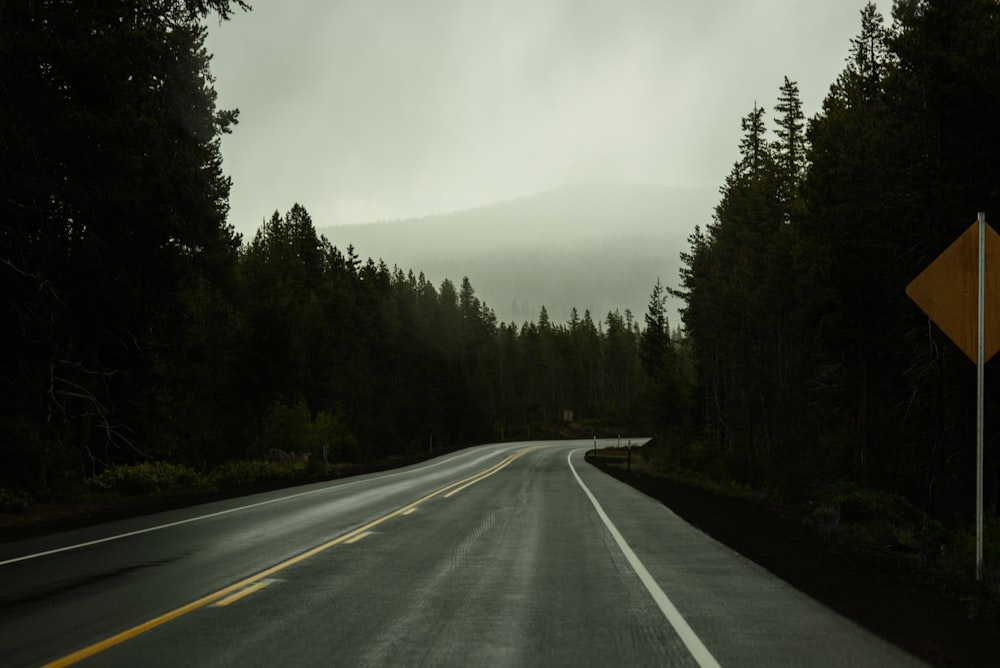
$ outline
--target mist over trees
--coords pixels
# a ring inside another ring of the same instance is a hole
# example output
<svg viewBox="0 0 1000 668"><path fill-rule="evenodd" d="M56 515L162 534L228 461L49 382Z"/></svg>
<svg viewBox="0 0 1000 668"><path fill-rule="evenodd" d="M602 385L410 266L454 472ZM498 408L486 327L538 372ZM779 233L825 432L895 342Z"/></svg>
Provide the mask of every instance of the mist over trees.
<svg viewBox="0 0 1000 668"><path fill-rule="evenodd" d="M699 372L695 403L701 429L700 450L688 454L689 462L758 487L776 487L801 498L824 483L842 479L903 494L950 522L970 517L974 498L975 366L907 299L903 288L974 221L977 211L1000 212L1000 19L993 1L944 2L903 0L896 3L891 27L871 3L862 10L859 36L851 41L846 67L830 88L820 113L804 124L796 84L785 78L770 123L765 108L756 107L743 118L740 157L723 186L713 222L693 232L676 294L684 300L683 319ZM998 500L997 404L995 367L987 366L987 507Z"/></svg>
<svg viewBox="0 0 1000 668"><path fill-rule="evenodd" d="M356 225L322 226L318 220L318 231L341 249L352 244L361 255L384 259L401 266L419 268L432 282L467 275L501 321L521 324L536 317L542 304L556 321L569 321L572 309L589 310L597 317L614 310L643 313L651 287L658 277L673 279L680 267L678 255L692 226L711 215L716 193L715 188L685 189L646 184L597 181L561 188L468 210L421 218ZM679 323L674 299L666 306L672 322Z"/></svg>

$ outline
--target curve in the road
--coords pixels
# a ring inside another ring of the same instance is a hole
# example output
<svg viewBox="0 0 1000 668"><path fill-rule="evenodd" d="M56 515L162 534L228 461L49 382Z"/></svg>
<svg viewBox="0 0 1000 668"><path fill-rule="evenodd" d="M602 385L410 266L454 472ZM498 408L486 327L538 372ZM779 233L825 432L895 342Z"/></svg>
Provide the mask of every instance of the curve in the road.
<svg viewBox="0 0 1000 668"><path fill-rule="evenodd" d="M425 502L439 496L449 497L495 474L532 449L526 448L509 455L499 462L481 471L433 491L406 505L313 548L244 579L175 609L46 664L43 668L60 668L74 664L194 611L213 603L233 602L265 587L264 579L340 544L349 544L365 536L373 528L395 517L406 514ZM90 542L90 544L112 540L116 537ZM178 523L148 529L164 528ZM54 551L63 551L82 545Z"/></svg>
<svg viewBox="0 0 1000 668"><path fill-rule="evenodd" d="M145 534L248 510L293 499L334 491L339 492L362 481L344 483L336 487L325 487L289 495L282 496L206 514L132 531L117 534L101 538L28 554L0 561L0 567L7 565L97 545L139 535ZM450 462L458 457L444 459L415 470L422 470L436 467ZM374 479L384 479L412 472L407 470L388 473Z"/></svg>

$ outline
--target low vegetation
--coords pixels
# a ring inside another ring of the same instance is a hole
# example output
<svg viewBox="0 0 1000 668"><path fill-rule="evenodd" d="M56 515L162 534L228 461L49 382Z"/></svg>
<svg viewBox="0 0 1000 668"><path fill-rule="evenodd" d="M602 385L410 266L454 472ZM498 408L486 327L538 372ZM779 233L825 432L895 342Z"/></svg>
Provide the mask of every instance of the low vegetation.
<svg viewBox="0 0 1000 668"><path fill-rule="evenodd" d="M945 577L965 581L972 579L975 572L975 533L966 526L948 527L903 496L842 481L824 487L796 502L774 489L766 490L755 489L733 479L708 476L702 471L672 467L665 461L663 447L655 443L643 448L633 449L629 457L624 447L587 452L587 458L603 466L632 471L635 475L667 478L675 483L699 488L720 496L736 498L752 504L762 504L794 518L836 546L911 559ZM985 516L984 591L992 592L976 600L977 614L1000 615L1000 548L1000 516L994 507Z"/></svg>

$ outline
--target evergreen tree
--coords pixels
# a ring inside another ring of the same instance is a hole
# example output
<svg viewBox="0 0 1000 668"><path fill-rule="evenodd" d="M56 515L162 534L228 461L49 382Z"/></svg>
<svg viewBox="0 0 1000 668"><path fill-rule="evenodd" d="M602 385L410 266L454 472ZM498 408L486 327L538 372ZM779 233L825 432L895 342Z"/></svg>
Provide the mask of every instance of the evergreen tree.
<svg viewBox="0 0 1000 668"><path fill-rule="evenodd" d="M911 154L911 129L900 125L887 87L895 87L896 66L889 54L889 35L875 6L870 3L861 13L861 34L851 41L851 53L845 69L830 90L820 114L810 122L811 168L805 186L811 213L801 226L802 248L809 259L803 275L812 296L809 319L823 350L817 351L820 361L813 384L819 389L812 404L818 430L825 424L837 425L826 434L829 447L822 457L824 469L867 482L877 454L870 450L874 435L890 428L892 413L873 399L895 391L881 384L899 372L890 361L906 333L900 329L907 269L891 258L900 258L911 243L912 219L893 206L894 193L905 179L902 174L920 161ZM844 419L844 410L854 418Z"/></svg>
<svg viewBox="0 0 1000 668"><path fill-rule="evenodd" d="M690 237L690 250L682 255L681 286L672 292L686 300L682 312L697 368L706 442L714 446L724 475L734 475L753 484L775 483L791 494L803 494L825 482L840 478L905 493L953 520L955 489L972 475L962 446L971 438L961 390L968 366L904 297L904 286L966 227L979 209L996 205L998 169L989 156L1000 150L998 126L986 120L1000 113L999 19L993 3L910 0L896 3L892 30L871 2L861 13L861 32L851 43L848 61L804 135L797 86L786 78L779 94L775 143L764 140L759 107L743 119L740 158L725 182L713 222Z"/></svg>
<svg viewBox="0 0 1000 668"><path fill-rule="evenodd" d="M244 3L225 0L143 2L133 0L110 3L5 2L0 23L0 148L0 284L9 309L0 328L0 343L8 353L0 367L0 468L44 470L51 462L36 460L43 451L70 458L90 470L116 458L139 456L140 442L148 429L150 392L170 366L156 355L181 336L183 284L192 273L221 276L231 259L236 237L226 223L229 180L222 173L218 138L236 122L236 112L216 109L202 19L213 9L223 19ZM18 443L42 440L46 446L20 453Z"/></svg>
<svg viewBox="0 0 1000 668"><path fill-rule="evenodd" d="M658 277L653 289L644 319L646 325L641 337L640 350L643 367L654 383L664 384L672 381L673 367L673 350L669 332L669 326L666 314L666 292Z"/></svg>
<svg viewBox="0 0 1000 668"><path fill-rule="evenodd" d="M547 331L551 329L551 326L548 314L545 306L542 304L538 318L538 325L539 329L543 331Z"/></svg>
<svg viewBox="0 0 1000 668"><path fill-rule="evenodd" d="M780 184L780 197L785 208L786 221L792 218L794 213L800 213L801 207L799 188L804 174L806 153L805 126L798 86L786 76L783 83L775 110L778 114L776 131L777 139L776 153Z"/></svg>
<svg viewBox="0 0 1000 668"><path fill-rule="evenodd" d="M645 327L640 338L640 355L643 367L651 381L651 388L647 400L656 432L672 451L677 463L680 452L679 427L684 421L690 411L684 400L683 383L677 363L677 354L670 336L669 323L666 314L666 303L667 293L658 278L652 292L645 318Z"/></svg>

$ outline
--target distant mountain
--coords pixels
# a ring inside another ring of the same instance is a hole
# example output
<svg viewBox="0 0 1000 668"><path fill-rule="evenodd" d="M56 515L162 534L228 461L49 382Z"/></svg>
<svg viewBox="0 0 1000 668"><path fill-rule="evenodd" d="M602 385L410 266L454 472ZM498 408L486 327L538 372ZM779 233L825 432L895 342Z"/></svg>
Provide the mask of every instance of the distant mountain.
<svg viewBox="0 0 1000 668"><path fill-rule="evenodd" d="M679 253L687 248L687 237L697 224L706 225L718 196L712 189L684 189L620 183L593 183L568 187L465 211L409 220L323 228L318 231L341 249L353 244L358 254L424 274L437 285L446 277L458 284L467 275L480 299L493 308L502 322L535 320L543 304L554 322L566 322L574 305L581 315L588 308L596 322L612 310L630 310L641 319L657 276L669 287L677 284ZM670 303L670 312L675 314L677 304ZM674 314L670 323L679 324Z"/></svg>

